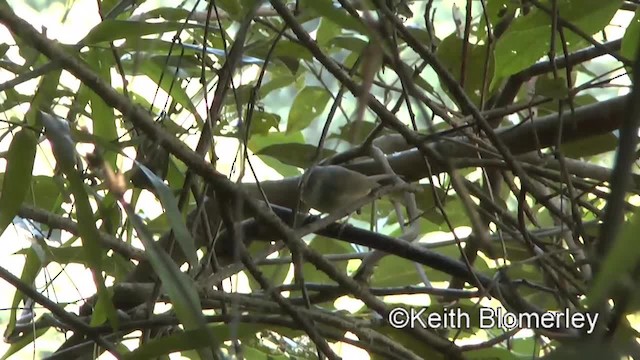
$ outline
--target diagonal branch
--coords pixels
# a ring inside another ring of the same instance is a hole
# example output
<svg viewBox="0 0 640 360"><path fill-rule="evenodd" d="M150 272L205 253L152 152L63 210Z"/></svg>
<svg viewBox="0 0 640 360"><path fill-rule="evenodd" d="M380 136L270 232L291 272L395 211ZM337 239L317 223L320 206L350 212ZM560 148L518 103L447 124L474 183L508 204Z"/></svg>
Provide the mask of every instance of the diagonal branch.
<svg viewBox="0 0 640 360"><path fill-rule="evenodd" d="M263 203L255 199L242 188L217 171L207 162L185 144L158 126L144 109L135 104L108 85L83 62L67 53L59 46L38 32L26 21L18 17L6 3L0 3L0 23L4 24L12 33L28 43L52 60L59 61L62 67L67 70L95 92L109 105L119 110L125 119L142 131L151 139L156 141L188 166L192 170L211 184L214 190L239 195L245 203L247 207L259 220L279 233L288 246L299 248L304 258L350 292L383 317L388 318L390 311L386 304L336 268L320 254L310 248ZM453 359L460 359L461 355L458 346L430 331L407 328L405 331Z"/></svg>
<svg viewBox="0 0 640 360"><path fill-rule="evenodd" d="M12 285L26 296L32 299L37 303L42 305L50 311L62 321L67 324L78 333L84 334L109 351L114 356L119 359L121 358L120 354L113 344L108 342L102 337L91 327L79 319L77 316L70 314L61 307L25 283L3 267L0 267L0 277Z"/></svg>

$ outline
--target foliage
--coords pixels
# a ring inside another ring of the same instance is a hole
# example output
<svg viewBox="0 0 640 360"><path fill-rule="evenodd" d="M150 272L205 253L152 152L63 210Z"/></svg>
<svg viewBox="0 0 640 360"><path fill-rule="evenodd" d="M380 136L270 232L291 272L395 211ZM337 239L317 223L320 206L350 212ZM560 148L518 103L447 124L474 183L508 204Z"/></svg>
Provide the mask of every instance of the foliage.
<svg viewBox="0 0 640 360"><path fill-rule="evenodd" d="M29 245L15 255L26 259L18 277L26 287L15 292L6 321L7 358L38 344L36 338L57 332L75 332L55 353L65 359L109 351L133 359L162 357L175 352L194 358L306 358L367 355L376 359L488 358L505 359L636 356L636 329L625 317L637 311L638 252L634 248L640 178L623 167L621 155L638 155L620 140L637 128L625 97L638 47L639 8L623 0L471 1L452 6L448 1L280 1L230 0L158 5L148 1L99 0L100 21L76 30L75 44L50 41L13 12L21 7L0 0L0 21L13 36L0 49L2 116L0 143L5 166L0 176L0 231L22 227L32 234ZM367 175L396 172L398 182L413 183L416 193L397 191L344 214L329 214L328 225L312 229L316 216L292 220L289 212L267 210L263 202L297 210L301 173L322 160L336 162ZM572 328L534 329L533 334L499 325L482 325L480 307L520 314L563 312L600 315L594 334ZM35 314L33 293L70 285L63 277L44 275L73 264L80 264L92 275L94 294L69 293L55 304L93 327L88 334L51 309ZM454 311L470 315L470 323L458 329L450 323L437 329L393 329L389 310L422 311L422 319ZM121 344L124 334L139 334L132 351ZM387 253L367 267L372 248ZM98 334L114 347L93 347ZM615 177L630 177L630 185L616 186ZM67 15L46 21L64 27ZM624 209L624 216L608 218L613 209ZM69 13L85 3L66 2Z"/></svg>

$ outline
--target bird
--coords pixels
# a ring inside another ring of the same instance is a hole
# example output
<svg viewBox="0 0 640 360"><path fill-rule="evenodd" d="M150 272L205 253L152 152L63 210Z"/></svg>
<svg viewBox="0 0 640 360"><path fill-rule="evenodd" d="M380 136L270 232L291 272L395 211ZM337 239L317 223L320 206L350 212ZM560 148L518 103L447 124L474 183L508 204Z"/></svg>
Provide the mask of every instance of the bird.
<svg viewBox="0 0 640 360"><path fill-rule="evenodd" d="M330 213L356 201L368 195L374 189L380 186L379 181L394 179L398 176L394 174L384 174L368 176L338 165L329 165L327 166L314 166L307 170L308 174L306 183L303 188L301 199L306 205L323 213Z"/></svg>

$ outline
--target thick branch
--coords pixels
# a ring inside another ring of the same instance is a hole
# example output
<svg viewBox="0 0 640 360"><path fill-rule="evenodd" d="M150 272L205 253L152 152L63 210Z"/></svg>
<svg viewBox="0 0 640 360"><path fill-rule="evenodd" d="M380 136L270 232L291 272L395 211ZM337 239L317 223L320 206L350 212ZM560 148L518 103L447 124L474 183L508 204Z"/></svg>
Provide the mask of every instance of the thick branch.
<svg viewBox="0 0 640 360"><path fill-rule="evenodd" d="M577 108L573 114L564 114L562 125L563 145L570 142L608 133L619 128L624 114L626 102L626 96L619 97ZM524 154L537 149L539 144L543 148L555 145L557 137L559 119L556 114L538 118L526 123L497 130L496 134L514 155ZM428 176L427 169L423 166L416 166L423 163L422 154L416 148L393 154L388 157L390 165L396 173L409 181L415 181ZM283 206L293 207L289 194L295 191L300 177L293 177L275 181L266 181L261 184L270 202ZM455 141L446 139L427 145L450 158L463 158L476 157L476 150L463 138L456 138ZM348 168L370 175L384 173L378 163L372 160L366 160L347 165ZM431 162L433 175L443 172L443 168L439 163ZM248 191L256 196L260 196L254 184L245 184Z"/></svg>

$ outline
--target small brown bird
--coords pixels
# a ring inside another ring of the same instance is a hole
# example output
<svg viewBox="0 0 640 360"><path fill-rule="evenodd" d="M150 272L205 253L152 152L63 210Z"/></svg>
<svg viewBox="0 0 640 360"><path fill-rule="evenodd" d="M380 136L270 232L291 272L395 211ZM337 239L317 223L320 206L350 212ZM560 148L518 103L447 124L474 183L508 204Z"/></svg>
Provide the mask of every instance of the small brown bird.
<svg viewBox="0 0 640 360"><path fill-rule="evenodd" d="M327 166L316 166L308 170L310 172L302 194L302 201L307 205L323 213L330 213L358 200L366 196L374 189L380 186L379 181L393 179L397 175L383 174L379 175L367 176L355 171L350 170L338 165L331 165Z"/></svg>

